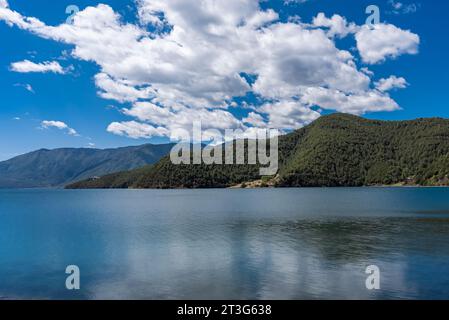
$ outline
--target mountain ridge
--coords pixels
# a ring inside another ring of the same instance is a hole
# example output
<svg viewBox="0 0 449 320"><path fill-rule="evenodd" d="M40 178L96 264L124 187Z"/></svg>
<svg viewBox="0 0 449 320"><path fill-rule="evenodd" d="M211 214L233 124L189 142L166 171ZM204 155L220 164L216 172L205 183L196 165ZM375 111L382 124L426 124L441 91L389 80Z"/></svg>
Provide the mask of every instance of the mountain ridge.
<svg viewBox="0 0 449 320"><path fill-rule="evenodd" d="M441 118L425 118L397 121L371 120L348 114L336 113L321 117L305 127L279 137L279 171L275 178L265 178L265 185L272 185L280 187L331 187L404 184L425 185L449 185L449 120ZM127 172L121 172L98 179L81 182L67 186L69 188L196 188L229 187L259 180L257 165L173 165L168 157L164 157L154 165Z"/></svg>
<svg viewBox="0 0 449 320"><path fill-rule="evenodd" d="M51 150L44 148L14 157L8 160L0 162L0 188L29 188L52 187L62 187L70 183L96 176L102 176L114 172L134 169L149 164L154 163L168 153L174 144L163 144L157 145L146 144L138 146L132 146L117 148L100 149L86 148L59 148Z"/></svg>

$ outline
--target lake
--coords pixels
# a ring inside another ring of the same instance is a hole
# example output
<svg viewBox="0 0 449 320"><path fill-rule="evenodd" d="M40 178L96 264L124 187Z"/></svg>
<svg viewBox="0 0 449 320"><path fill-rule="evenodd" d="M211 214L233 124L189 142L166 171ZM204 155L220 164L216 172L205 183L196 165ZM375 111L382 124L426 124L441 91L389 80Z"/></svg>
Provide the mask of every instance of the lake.
<svg viewBox="0 0 449 320"><path fill-rule="evenodd" d="M449 188L319 188L312 189L115 190L0 190L0 299L294 299L449 299ZM67 291L65 270L68 265L78 265L81 273L81 290ZM380 290L368 290L365 285L366 268L371 265L379 266L380 274Z"/></svg>

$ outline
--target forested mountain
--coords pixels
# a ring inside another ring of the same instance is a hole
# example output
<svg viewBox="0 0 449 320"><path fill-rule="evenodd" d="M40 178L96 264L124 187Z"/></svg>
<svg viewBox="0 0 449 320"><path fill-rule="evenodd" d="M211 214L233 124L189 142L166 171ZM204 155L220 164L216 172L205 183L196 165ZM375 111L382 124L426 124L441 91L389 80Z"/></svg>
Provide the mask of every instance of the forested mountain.
<svg viewBox="0 0 449 320"><path fill-rule="evenodd" d="M89 178L96 176L100 176L114 172L134 169L149 164L155 163L168 153L172 146L171 144L159 145L146 144L139 146L104 150L83 148L80 149L70 148L50 150L43 149L19 156L6 161L0 162L0 188L21 188L52 187L63 186L69 183Z"/></svg>
<svg viewBox="0 0 449 320"><path fill-rule="evenodd" d="M405 121L388 121L370 120L346 114L332 114L321 118L305 127L279 138L279 155L280 169L276 177L263 177L264 183L281 187L343 186L386 185L397 184L424 185L449 185L449 120L436 118ZM261 179L257 165L174 165L167 156L154 165L129 172L119 173L70 185L69 188L190 188L211 187L226 187Z"/></svg>

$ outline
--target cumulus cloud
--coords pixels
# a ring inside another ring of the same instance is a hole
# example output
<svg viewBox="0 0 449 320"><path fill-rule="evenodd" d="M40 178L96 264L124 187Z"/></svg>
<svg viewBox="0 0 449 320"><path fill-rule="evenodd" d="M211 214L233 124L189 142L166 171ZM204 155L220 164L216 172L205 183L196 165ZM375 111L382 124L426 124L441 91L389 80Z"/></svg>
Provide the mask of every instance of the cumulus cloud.
<svg viewBox="0 0 449 320"><path fill-rule="evenodd" d="M67 132L67 134L74 136L79 136L79 135L76 130L70 127L65 123L61 121L47 120L45 120L41 122L41 128L45 129L54 128L61 130L63 130Z"/></svg>
<svg viewBox="0 0 449 320"><path fill-rule="evenodd" d="M194 0L136 0L139 23L128 23L108 5L100 4L94 7L88 7L76 14L72 23L50 26L34 17L27 17L9 8L0 8L0 20L44 38L72 45L71 57L96 63L100 70L94 78L100 97L128 105L120 110L134 121L114 122L108 128L109 132L134 138L167 135L177 130L191 128L193 120L201 120L206 129L246 128L256 126L271 126L280 129L293 129L304 125L319 117L319 108L362 114L366 112L398 110L399 106L387 93L376 89L372 79L375 75L366 68L360 68L351 52L338 48L334 38L355 34L358 50L365 63L376 63L408 53L414 54L418 52L419 37L409 31L402 30L392 25L379 25L373 30L358 26L337 15L328 18L323 14L318 14L309 25L296 18L281 22L277 12L271 9L263 10L257 0L198 1ZM244 98L250 92L257 100L248 116L242 119L232 113L236 98Z"/></svg>
<svg viewBox="0 0 449 320"><path fill-rule="evenodd" d="M376 88L380 91L383 92L389 91L393 89L403 89L407 87L408 85L407 80L402 77L390 76L390 77L385 79L385 78L380 79L379 81L375 83Z"/></svg>
<svg viewBox="0 0 449 320"><path fill-rule="evenodd" d="M325 88L314 88L307 88L301 98L302 103L308 106L319 106L324 109L335 110L340 112L361 115L368 112L391 111L399 110L400 108L398 104L389 96L376 90L373 90L351 95L341 91Z"/></svg>
<svg viewBox="0 0 449 320"><path fill-rule="evenodd" d="M56 61L49 61L41 63L35 63L27 60L11 63L10 69L15 72L24 73L45 73L50 72L60 74L65 74L66 72L62 66Z"/></svg>
<svg viewBox="0 0 449 320"><path fill-rule="evenodd" d="M147 99L151 97L152 89L148 87L144 88L138 88L132 85L132 82L128 81L125 79L114 79L106 73L100 73L95 76L95 80L96 86L100 89L98 93L102 98L114 100L120 102L134 102L140 99Z"/></svg>
<svg viewBox="0 0 449 320"><path fill-rule="evenodd" d="M5 0L0 0L0 8L3 7L3 8L7 8L8 6L8 2Z"/></svg>
<svg viewBox="0 0 449 320"><path fill-rule="evenodd" d="M202 124L202 128L206 130L213 129L224 130L230 128L243 128L241 121L237 120L231 113L225 110L218 109L214 110L200 109L193 110L190 108L185 107L174 110L158 106L150 102L137 102L129 109L125 108L121 110L126 115L131 116L143 122L147 122L156 126L161 124L169 130L165 131L175 132L181 129L190 130L194 121L200 121Z"/></svg>
<svg viewBox="0 0 449 320"><path fill-rule="evenodd" d="M356 34L357 47L364 62L371 64L375 64L384 61L388 58L395 58L404 54L417 54L420 42L419 36L407 30L402 30L391 24L377 24L372 27L368 26L363 26Z"/></svg>
<svg viewBox="0 0 449 320"><path fill-rule="evenodd" d="M348 23L346 19L339 15L334 15L330 18L327 18L324 13L319 13L313 20L313 25L319 27L324 27L329 28L328 35L332 37L337 36L341 38L346 37L348 34L356 32L358 28L354 23Z"/></svg>
<svg viewBox="0 0 449 320"><path fill-rule="evenodd" d="M281 101L283 102L272 103L266 104L261 107L260 111L268 115L269 121L269 127L274 128L293 129L301 127L311 122L319 117L320 113L311 109L296 101Z"/></svg>
<svg viewBox="0 0 449 320"><path fill-rule="evenodd" d="M252 125L255 127L264 127L265 125L265 121L263 117L259 114L254 112L250 112L247 117L246 117L242 119L243 123L247 123Z"/></svg>
<svg viewBox="0 0 449 320"><path fill-rule="evenodd" d="M109 125L107 129L108 132L118 135L125 136L136 139L143 138L148 138L156 136L166 136L168 133L167 129L160 127L157 128L148 124L141 123L134 121L129 121L127 122L114 122Z"/></svg>

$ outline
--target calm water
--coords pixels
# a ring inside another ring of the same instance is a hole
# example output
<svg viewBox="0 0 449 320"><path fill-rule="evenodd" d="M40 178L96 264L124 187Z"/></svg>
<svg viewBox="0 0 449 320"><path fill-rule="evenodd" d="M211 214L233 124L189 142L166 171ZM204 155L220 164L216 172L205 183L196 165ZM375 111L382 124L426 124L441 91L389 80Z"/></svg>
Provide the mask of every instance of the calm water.
<svg viewBox="0 0 449 320"><path fill-rule="evenodd" d="M278 299L353 298L374 299L397 298L449 299L449 189L359 188L354 189L179 190L106 190L102 191L52 190L0 190L0 298L129 299L152 299L171 298L194 299ZM65 290L65 267L74 264L81 268L81 290L76 292ZM381 291L368 291L365 286L365 267L375 264L381 269Z"/></svg>

